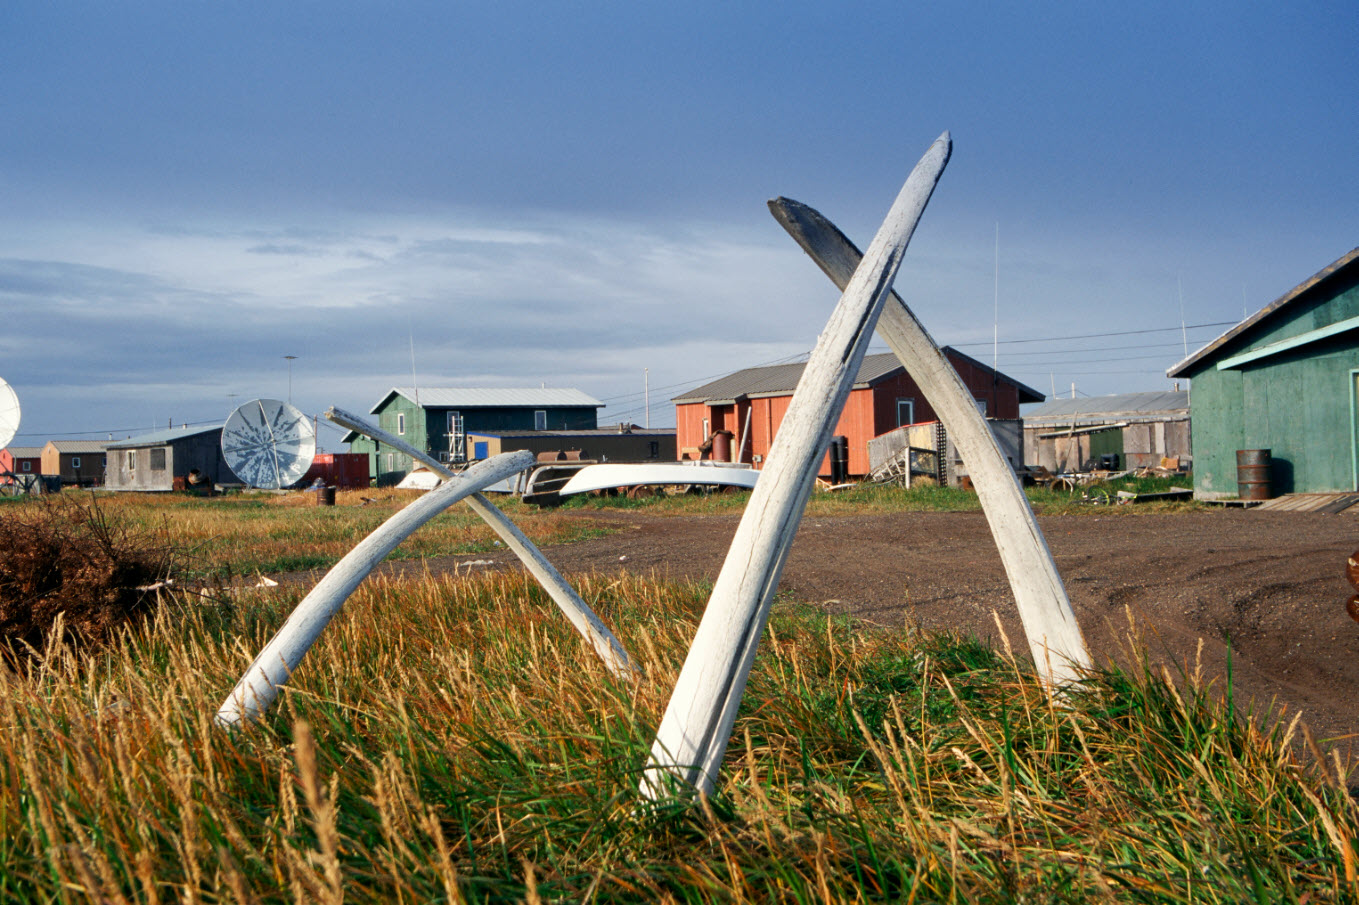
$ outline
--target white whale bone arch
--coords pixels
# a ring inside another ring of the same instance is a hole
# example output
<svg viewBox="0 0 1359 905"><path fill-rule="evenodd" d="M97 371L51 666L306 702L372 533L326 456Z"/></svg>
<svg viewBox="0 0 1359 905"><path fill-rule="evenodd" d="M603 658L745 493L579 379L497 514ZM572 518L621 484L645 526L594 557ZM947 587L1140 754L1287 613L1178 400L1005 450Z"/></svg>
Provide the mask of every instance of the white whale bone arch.
<svg viewBox="0 0 1359 905"><path fill-rule="evenodd" d="M863 358L905 249L950 155L952 142L947 132L936 140L912 171L826 325L806 365L741 520L657 732L640 790L645 797L712 792L778 581L828 441Z"/></svg>
<svg viewBox="0 0 1359 905"><path fill-rule="evenodd" d="M1093 664L1058 570L1026 496L967 387L903 299L892 290L876 330L894 352L946 428L968 470L999 551L1039 675L1052 690L1077 678ZM863 255L835 225L814 209L788 198L770 200L769 207L777 220L839 288L845 289Z"/></svg>
<svg viewBox="0 0 1359 905"><path fill-rule="evenodd" d="M411 533L451 505L488 486L535 464L532 452L520 451L497 456L472 466L459 477L450 478L391 517L358 544L330 570L294 610L280 630L255 659L219 709L216 719L217 725L230 728L245 720L256 720L267 710L321 633L365 576Z"/></svg>
<svg viewBox="0 0 1359 905"><path fill-rule="evenodd" d="M640 671L631 660L623 646L603 622L566 581L560 573L523 532L498 508L478 492L467 496L468 506L497 533L549 595L572 625L593 647L614 674L623 677L640 675ZM387 445L424 464L435 473L447 479L456 474L432 456L358 416L333 406L325 413L328 420Z"/></svg>

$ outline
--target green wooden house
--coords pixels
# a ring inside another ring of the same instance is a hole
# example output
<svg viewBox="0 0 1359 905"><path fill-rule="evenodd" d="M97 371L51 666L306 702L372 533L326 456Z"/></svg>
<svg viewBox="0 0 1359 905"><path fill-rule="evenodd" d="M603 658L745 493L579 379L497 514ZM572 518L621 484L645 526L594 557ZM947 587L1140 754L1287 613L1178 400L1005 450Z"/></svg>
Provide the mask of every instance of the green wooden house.
<svg viewBox="0 0 1359 905"><path fill-rule="evenodd" d="M517 430L580 430L597 428L598 410L605 405L579 390L562 388L484 388L400 387L389 390L369 412L377 417L378 426L443 461L457 466L469 460L468 435L474 432ZM395 484L413 469L410 457L351 431L343 439L354 453L367 453L370 458L370 474L380 485Z"/></svg>
<svg viewBox="0 0 1359 905"><path fill-rule="evenodd" d="M1195 498L1218 499L1238 496L1237 451L1270 450L1269 479L1273 494L1353 491L1359 488L1359 331L1359 252L1356 248L1167 371L1169 377L1191 379L1191 418L1194 448Z"/></svg>

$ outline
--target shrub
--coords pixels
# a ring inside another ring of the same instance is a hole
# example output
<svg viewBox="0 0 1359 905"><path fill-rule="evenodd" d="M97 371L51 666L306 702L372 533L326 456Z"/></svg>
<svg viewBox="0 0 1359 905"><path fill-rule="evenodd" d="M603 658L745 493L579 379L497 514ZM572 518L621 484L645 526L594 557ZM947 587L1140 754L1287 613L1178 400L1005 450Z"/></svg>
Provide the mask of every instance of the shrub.
<svg viewBox="0 0 1359 905"><path fill-rule="evenodd" d="M134 530L105 516L91 495L87 503L66 500L36 503L6 513L0 521L0 639L19 662L27 659L27 652L47 648L59 621L68 639L84 647L95 646L106 640L115 629L150 606L156 595L153 587L169 577L172 563L171 547L166 539L145 529Z"/></svg>

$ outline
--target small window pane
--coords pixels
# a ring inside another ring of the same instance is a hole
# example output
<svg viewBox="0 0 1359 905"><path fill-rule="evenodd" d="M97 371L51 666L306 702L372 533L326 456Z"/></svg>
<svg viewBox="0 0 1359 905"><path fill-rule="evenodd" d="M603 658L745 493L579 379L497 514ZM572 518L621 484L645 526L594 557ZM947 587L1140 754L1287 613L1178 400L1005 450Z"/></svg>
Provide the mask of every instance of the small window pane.
<svg viewBox="0 0 1359 905"><path fill-rule="evenodd" d="M150 454L149 464L150 470L157 471L164 471L166 467L166 453L165 449L162 448L149 450Z"/></svg>

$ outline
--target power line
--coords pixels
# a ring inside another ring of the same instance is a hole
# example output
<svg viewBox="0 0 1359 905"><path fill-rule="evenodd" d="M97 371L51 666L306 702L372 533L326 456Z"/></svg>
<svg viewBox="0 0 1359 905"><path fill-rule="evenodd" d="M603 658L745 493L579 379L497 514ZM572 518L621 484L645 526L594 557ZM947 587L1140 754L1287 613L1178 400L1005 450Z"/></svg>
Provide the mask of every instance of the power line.
<svg viewBox="0 0 1359 905"><path fill-rule="evenodd" d="M1111 332L1091 334L1024 339L1001 341L1000 344L1016 344L1059 341L1078 339L1098 338L1178 331L1182 329L1178 325L1170 328L1156 328L1140 330ZM1196 329L1235 325L1240 321L1229 321L1187 325L1184 329ZM974 342L970 343L955 343L947 344L957 348L984 346L985 342Z"/></svg>

